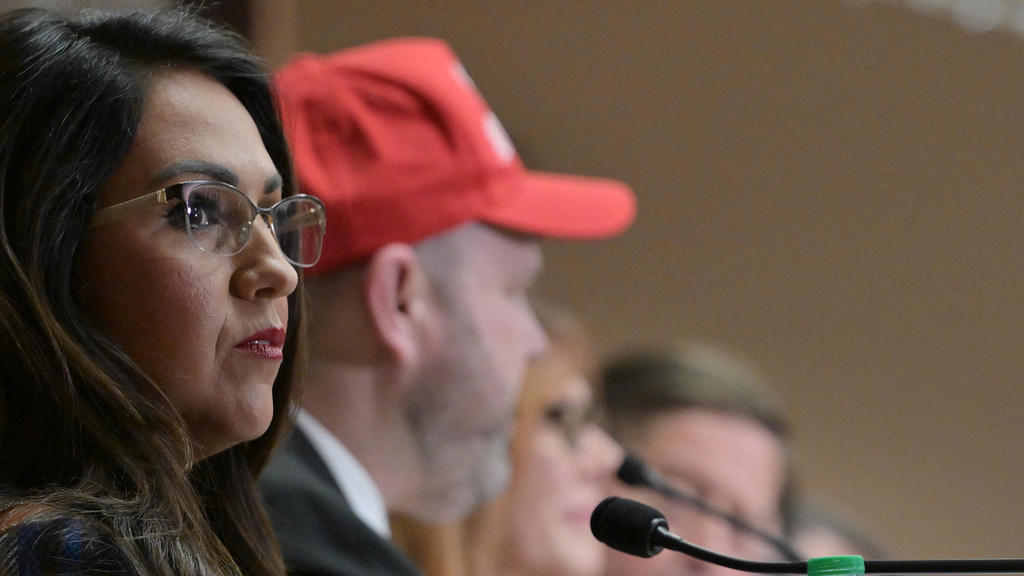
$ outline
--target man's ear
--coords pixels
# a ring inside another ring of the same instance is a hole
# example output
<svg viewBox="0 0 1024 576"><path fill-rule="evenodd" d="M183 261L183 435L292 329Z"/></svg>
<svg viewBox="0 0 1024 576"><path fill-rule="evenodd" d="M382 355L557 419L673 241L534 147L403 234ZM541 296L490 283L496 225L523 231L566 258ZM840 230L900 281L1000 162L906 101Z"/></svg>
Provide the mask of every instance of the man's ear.
<svg viewBox="0 0 1024 576"><path fill-rule="evenodd" d="M370 321L385 351L392 359L401 364L411 364L418 362L424 343L421 339L425 333L423 323L429 321L431 294L430 284L413 248L409 244L388 244L376 251L367 265L365 277L365 300Z"/></svg>

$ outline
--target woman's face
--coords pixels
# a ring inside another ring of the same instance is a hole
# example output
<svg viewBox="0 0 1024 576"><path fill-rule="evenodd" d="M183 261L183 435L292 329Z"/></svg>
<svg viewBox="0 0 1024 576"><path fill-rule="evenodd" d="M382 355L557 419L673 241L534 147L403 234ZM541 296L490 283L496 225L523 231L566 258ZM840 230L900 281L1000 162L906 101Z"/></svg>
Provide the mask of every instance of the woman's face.
<svg viewBox="0 0 1024 576"><path fill-rule="evenodd" d="M512 521L509 547L521 573L578 576L600 576L604 572L605 547L590 534L589 521L593 509L606 496L615 472L622 459L621 449L592 419L591 385L569 362L550 356L539 361L533 368L525 386L544 387L536 406L526 407L533 416L524 415L517 440L517 466L509 495L509 512Z"/></svg>
<svg viewBox="0 0 1024 576"><path fill-rule="evenodd" d="M282 360L282 349L288 318L287 297L297 286L297 273L284 258L268 226L258 217L246 248L232 257L203 252L189 240L179 200L172 200L88 229L78 267L80 280L79 301L109 335L149 374L181 415L195 443L197 460L256 437L265 432L273 416L272 387ZM179 182L194 180L226 181L237 186L257 205L268 206L281 199L280 177L259 136L256 125L240 102L222 84L194 70L175 69L155 74L150 83L138 132L126 159L102 188L97 208L113 205Z"/></svg>

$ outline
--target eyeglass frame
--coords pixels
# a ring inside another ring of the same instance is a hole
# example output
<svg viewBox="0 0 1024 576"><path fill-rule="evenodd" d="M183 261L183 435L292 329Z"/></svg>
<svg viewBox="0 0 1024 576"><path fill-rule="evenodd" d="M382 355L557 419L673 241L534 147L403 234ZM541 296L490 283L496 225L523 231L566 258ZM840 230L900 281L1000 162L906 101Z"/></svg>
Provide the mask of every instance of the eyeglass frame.
<svg viewBox="0 0 1024 576"><path fill-rule="evenodd" d="M247 237L235 252L227 253L212 252L202 247L193 236L192 227L185 213L185 226L188 235L193 244L203 252L227 256L233 256L245 249L251 239L253 224L260 215L271 229L279 249L287 261L293 265L302 268L312 267L318 262L322 253L322 244L326 229L326 210L322 201L314 195L298 194L283 198L269 207L264 208L257 205L240 189L228 183L214 180L195 180L176 183L137 197L95 210L89 224L90 228L102 225L157 205L166 205L173 196L168 195L168 191L176 188L183 191L186 186L212 185L235 191L245 199L251 207L254 215L245 226ZM283 202L296 200L311 200L319 207L321 217L319 222L321 241L321 253L314 262L307 264L298 263L288 256L280 245L280 241L273 217L273 213ZM188 206L183 194L179 193L179 199Z"/></svg>
<svg viewBox="0 0 1024 576"><path fill-rule="evenodd" d="M574 406L568 401L563 400L553 402L542 408L541 413L541 420L546 424L556 429L572 451L578 450L581 438L586 431L592 427L602 429L601 422L601 411L595 404L589 403L581 410L579 406Z"/></svg>

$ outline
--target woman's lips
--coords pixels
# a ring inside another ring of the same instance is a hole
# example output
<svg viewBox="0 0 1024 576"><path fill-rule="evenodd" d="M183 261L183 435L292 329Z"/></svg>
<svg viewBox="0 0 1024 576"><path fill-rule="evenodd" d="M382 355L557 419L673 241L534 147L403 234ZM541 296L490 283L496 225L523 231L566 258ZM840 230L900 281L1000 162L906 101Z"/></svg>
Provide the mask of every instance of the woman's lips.
<svg viewBox="0 0 1024 576"><path fill-rule="evenodd" d="M260 331L250 336L245 340L238 344L236 348L248 351L261 358L272 360L279 360L283 359L283 346L285 339L286 331L280 328L269 328Z"/></svg>

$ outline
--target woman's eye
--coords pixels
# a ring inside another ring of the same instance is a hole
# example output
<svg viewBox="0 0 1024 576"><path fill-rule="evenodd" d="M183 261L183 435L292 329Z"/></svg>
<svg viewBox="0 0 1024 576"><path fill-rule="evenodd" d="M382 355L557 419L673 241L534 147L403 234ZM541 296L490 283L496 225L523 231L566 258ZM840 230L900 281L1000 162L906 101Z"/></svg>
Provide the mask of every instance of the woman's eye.
<svg viewBox="0 0 1024 576"><path fill-rule="evenodd" d="M570 406L564 403L558 403L548 407L542 412L546 422L558 430L564 437L570 447L575 448L578 444L580 437L588 426L594 422L594 411L592 406Z"/></svg>
<svg viewBox="0 0 1024 576"><path fill-rule="evenodd" d="M194 194L189 198L188 207L188 221L189 225L193 230L210 226L214 226L220 223L220 215L219 204L213 199Z"/></svg>
<svg viewBox="0 0 1024 576"><path fill-rule="evenodd" d="M188 213L188 218L189 226L194 229L208 226L214 223L215 218L211 217L210 210L200 207L190 207Z"/></svg>
<svg viewBox="0 0 1024 576"><path fill-rule="evenodd" d="M558 426L565 426L567 419L567 407L561 404L556 404L546 408L543 412L545 420L549 423Z"/></svg>
<svg viewBox="0 0 1024 576"><path fill-rule="evenodd" d="M177 200L166 213L166 217L174 227L184 231L186 224L195 232L200 229L220 224L222 219L219 201L214 198L209 198L199 194L192 194L186 203Z"/></svg>

